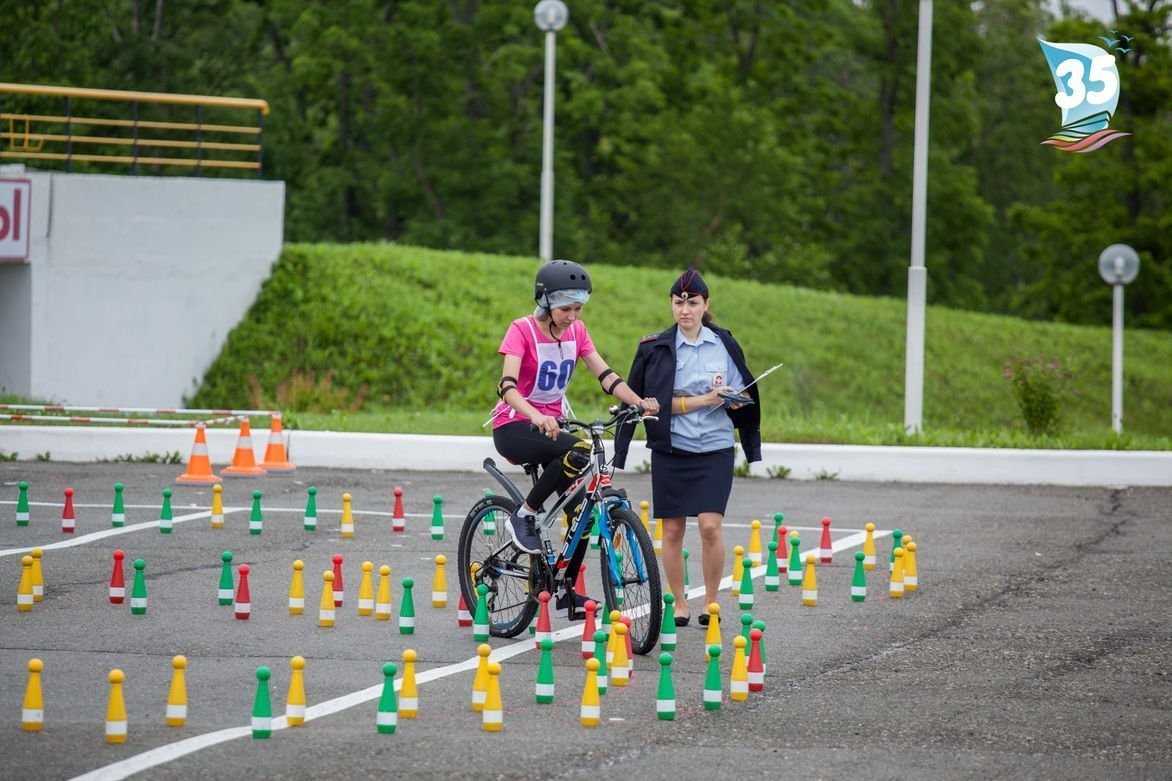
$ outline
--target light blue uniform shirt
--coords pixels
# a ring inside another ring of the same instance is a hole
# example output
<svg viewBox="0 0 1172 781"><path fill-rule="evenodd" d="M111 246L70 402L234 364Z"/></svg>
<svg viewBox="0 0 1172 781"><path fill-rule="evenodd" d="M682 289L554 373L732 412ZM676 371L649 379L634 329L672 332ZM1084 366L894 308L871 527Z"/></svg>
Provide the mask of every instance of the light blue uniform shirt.
<svg viewBox="0 0 1172 781"><path fill-rule="evenodd" d="M696 342L688 342L681 330L677 329L676 342L676 366L673 396L696 396L708 393L716 386L727 385L737 391L744 386L743 379L719 337L708 327L702 326ZM706 407L683 414L672 414L671 419L671 441L673 448L694 452L709 452L734 446L734 427L724 407Z"/></svg>

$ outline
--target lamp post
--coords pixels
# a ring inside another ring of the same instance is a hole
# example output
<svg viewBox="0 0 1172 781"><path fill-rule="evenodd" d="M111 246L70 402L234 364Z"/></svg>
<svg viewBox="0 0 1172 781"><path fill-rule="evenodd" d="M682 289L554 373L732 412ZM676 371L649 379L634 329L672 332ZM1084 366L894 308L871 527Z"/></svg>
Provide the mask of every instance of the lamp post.
<svg viewBox="0 0 1172 781"><path fill-rule="evenodd" d="M1112 390L1112 427L1116 433L1121 433L1123 416L1122 404L1123 324L1123 287L1135 279L1139 269L1139 257L1132 247L1122 244L1113 244L1103 250L1098 259L1099 272L1104 281L1113 286Z"/></svg>
<svg viewBox="0 0 1172 781"><path fill-rule="evenodd" d="M545 54L543 132L539 241L539 256L543 262L552 260L553 194L554 179L553 175L554 81L556 34L568 21L568 7L560 0L541 0L534 9L534 18L538 28L546 33Z"/></svg>
<svg viewBox="0 0 1172 781"><path fill-rule="evenodd" d="M932 0L920 0L916 76L915 119L914 133L911 255L908 273L908 290L905 367L905 431L910 434L919 433L922 425L926 296L925 238L926 228L926 206L929 127L930 81L933 11Z"/></svg>

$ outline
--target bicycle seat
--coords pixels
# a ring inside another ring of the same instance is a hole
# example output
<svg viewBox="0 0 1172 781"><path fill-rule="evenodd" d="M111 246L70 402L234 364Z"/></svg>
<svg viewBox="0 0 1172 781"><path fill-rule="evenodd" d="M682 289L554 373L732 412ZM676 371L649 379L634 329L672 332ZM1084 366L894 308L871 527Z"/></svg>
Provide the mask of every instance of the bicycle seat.
<svg viewBox="0 0 1172 781"><path fill-rule="evenodd" d="M535 479L537 478L542 467L541 463L531 462L525 462L518 464L515 462L510 461L510 463L520 466L526 474Z"/></svg>
<svg viewBox="0 0 1172 781"><path fill-rule="evenodd" d="M512 465L521 467L527 475L536 475L540 470L542 466L540 462L519 462L511 459L505 458L506 462Z"/></svg>

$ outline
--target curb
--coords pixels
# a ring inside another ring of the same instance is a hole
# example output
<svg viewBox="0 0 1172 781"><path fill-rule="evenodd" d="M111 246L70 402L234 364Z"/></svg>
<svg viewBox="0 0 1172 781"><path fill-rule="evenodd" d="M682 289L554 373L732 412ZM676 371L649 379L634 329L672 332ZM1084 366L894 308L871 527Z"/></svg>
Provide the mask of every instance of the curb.
<svg viewBox="0 0 1172 781"><path fill-rule="evenodd" d="M843 481L1088 486L1172 486L1172 451L1043 450L777 444L768 442L762 446L763 461L751 465L750 475L766 478L779 468L789 469L788 478L796 480L834 479ZM297 466L345 469L476 471L485 457L493 457L504 466L489 436L441 436L286 430L288 459ZM49 460L68 462L136 460L179 452L186 464L194 436L190 429L142 429L70 426L1 426L0 453L16 453L19 460L34 460L47 453ZM214 466L230 464L239 432L227 429L206 430L209 455ZM638 470L651 456L642 441L632 441L627 468ZM269 435L258 432L253 438L259 464Z"/></svg>

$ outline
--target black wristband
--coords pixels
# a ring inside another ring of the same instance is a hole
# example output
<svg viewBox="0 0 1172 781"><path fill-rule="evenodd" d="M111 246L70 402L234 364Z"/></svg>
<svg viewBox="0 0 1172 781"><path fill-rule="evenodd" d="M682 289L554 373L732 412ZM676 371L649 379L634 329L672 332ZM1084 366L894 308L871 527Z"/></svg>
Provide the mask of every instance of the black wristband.
<svg viewBox="0 0 1172 781"><path fill-rule="evenodd" d="M604 389L608 395L614 395L614 391L616 387L626 381L622 378L617 376L615 380L611 385L609 389Z"/></svg>

